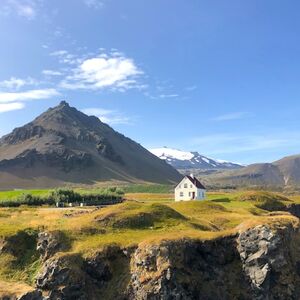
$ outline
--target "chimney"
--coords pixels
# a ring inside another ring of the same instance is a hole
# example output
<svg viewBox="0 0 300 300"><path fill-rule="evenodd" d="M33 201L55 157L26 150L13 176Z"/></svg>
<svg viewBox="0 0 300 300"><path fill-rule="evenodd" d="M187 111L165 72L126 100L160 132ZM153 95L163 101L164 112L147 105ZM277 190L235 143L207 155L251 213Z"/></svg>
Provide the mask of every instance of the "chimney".
<svg viewBox="0 0 300 300"><path fill-rule="evenodd" d="M194 176L191 172L190 177L194 179Z"/></svg>

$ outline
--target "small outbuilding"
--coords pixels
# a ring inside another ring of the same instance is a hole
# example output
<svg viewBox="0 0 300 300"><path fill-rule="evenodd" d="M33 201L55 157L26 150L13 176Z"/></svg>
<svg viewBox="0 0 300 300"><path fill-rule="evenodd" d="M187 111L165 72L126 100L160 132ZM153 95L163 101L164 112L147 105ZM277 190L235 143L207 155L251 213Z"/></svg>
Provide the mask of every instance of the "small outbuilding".
<svg viewBox="0 0 300 300"><path fill-rule="evenodd" d="M175 188L175 201L182 201L197 200L201 200L205 199L206 195L206 189L198 179L192 174L184 177L181 181Z"/></svg>

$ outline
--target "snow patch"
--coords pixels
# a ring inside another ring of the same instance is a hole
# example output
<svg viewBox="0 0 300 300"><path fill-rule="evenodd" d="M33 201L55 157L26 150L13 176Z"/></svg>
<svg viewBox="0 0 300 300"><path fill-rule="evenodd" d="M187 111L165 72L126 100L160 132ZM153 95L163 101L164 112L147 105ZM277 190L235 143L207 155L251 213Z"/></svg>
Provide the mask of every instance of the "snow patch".
<svg viewBox="0 0 300 300"><path fill-rule="evenodd" d="M191 160L194 156L195 155L190 152L180 151L180 150L168 148L157 148L153 149L150 149L149 151L160 158L163 159L171 158L179 160Z"/></svg>

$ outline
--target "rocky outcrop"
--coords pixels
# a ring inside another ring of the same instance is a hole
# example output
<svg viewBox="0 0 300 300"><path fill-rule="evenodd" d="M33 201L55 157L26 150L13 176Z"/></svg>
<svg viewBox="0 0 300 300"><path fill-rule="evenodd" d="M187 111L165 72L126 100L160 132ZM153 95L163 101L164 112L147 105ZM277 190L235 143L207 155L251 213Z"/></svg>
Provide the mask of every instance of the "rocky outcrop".
<svg viewBox="0 0 300 300"><path fill-rule="evenodd" d="M228 237L211 241L202 241L185 240L164 242L158 245L151 245L139 248L135 252L132 257L131 266L132 275L128 293L128 299L188 299L234 299L240 297L247 300L247 285L245 281L241 280L241 272L242 266L238 256L234 241L234 237Z"/></svg>
<svg viewBox="0 0 300 300"><path fill-rule="evenodd" d="M59 231L46 232L45 230L45 232L41 232L38 234L37 243L37 250L41 255L43 259L44 260L45 260L49 258L59 251L63 251L68 249L69 247L69 243L68 239L63 232Z"/></svg>
<svg viewBox="0 0 300 300"><path fill-rule="evenodd" d="M289 204L286 206L286 210L292 214L293 215L299 218L300 218L300 205L295 203L291 203L293 204Z"/></svg>
<svg viewBox="0 0 300 300"><path fill-rule="evenodd" d="M300 236L298 230L288 225L283 226L274 224L273 227L266 225L260 225L243 231L235 235L204 241L188 239L172 240L155 243L143 243L135 247L123 249L118 246L110 246L84 258L78 254L71 254L67 252L67 248L62 248L65 239L60 232L44 232L37 235L37 248L43 260L43 264L36 278L36 289L28 299L39 300L42 293L46 300L71 299L91 300L102 299L129 300L133 299L140 300L203 300L235 299L252 300L273 300L300 299ZM8 251L6 247L2 247L3 251Z"/></svg>
<svg viewBox="0 0 300 300"><path fill-rule="evenodd" d="M42 296L42 292L38 290L35 290L28 292L24 294L17 298L17 300L44 300L44 297Z"/></svg>
<svg viewBox="0 0 300 300"><path fill-rule="evenodd" d="M81 258L75 255L66 255L62 256L55 256L51 258L46 261L36 279L36 287L48 293L48 299L54 300L63 299L78 299L82 300L87 299L85 292L85 279L84 274L81 267L82 266L82 262Z"/></svg>
<svg viewBox="0 0 300 300"><path fill-rule="evenodd" d="M251 290L253 295L253 299L299 299L299 289L296 289L296 285L299 281L299 277L297 273L297 257L293 256L293 251L291 243L294 237L295 233L292 227L278 228L276 230L272 229L268 226L262 225L248 230L240 234L237 240L238 244L237 246L243 266L243 270L251 285Z"/></svg>
<svg viewBox="0 0 300 300"><path fill-rule="evenodd" d="M16 144L32 138L37 138L41 137L45 133L45 129L43 127L30 123L25 126L18 128L14 129L12 133L9 135L3 137L0 141L1 142L9 144Z"/></svg>
<svg viewBox="0 0 300 300"><path fill-rule="evenodd" d="M110 246L98 252L91 256L84 259L78 255L64 254L57 254L45 261L41 270L37 276L36 281L36 287L46 295L48 300L69 299L76 299L80 300L91 299L106 299L106 296L103 296L103 292L111 282L118 279L124 263L129 265L129 259L126 252L117 246ZM123 297L126 288L114 291L115 294ZM119 280L125 280L121 278Z"/></svg>

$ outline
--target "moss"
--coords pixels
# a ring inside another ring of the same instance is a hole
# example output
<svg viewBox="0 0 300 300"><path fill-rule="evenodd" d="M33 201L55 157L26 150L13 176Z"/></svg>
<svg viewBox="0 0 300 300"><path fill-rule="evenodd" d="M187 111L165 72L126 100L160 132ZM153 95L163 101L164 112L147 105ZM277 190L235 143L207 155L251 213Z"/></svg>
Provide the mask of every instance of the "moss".
<svg viewBox="0 0 300 300"><path fill-rule="evenodd" d="M269 211L277 211L284 210L286 209L286 205L282 202L275 199L267 199L263 201L260 201L262 202L256 204L255 206L258 208Z"/></svg>
<svg viewBox="0 0 300 300"><path fill-rule="evenodd" d="M247 191L249 192L244 192L239 195L234 199L237 201L243 201L258 202L262 202L270 200L277 201L284 201L288 202L292 201L288 198L282 195L275 193L263 191Z"/></svg>
<svg viewBox="0 0 300 300"><path fill-rule="evenodd" d="M128 228L131 229L143 229L153 227L157 225L167 225L176 224L180 221L187 220L184 216L175 210L165 205L159 204L155 204L147 205L127 203L123 206L121 210L113 212L113 211L107 214L102 217L98 218L98 223L103 224L107 227L122 229Z"/></svg>
<svg viewBox="0 0 300 300"><path fill-rule="evenodd" d="M1 268L0 273L4 278L8 278L16 280L21 280L28 283L32 283L37 272L40 266L40 256L36 249L37 231L30 229L25 229L27 230L20 231L5 240L3 250L0 256L0 260Z"/></svg>

